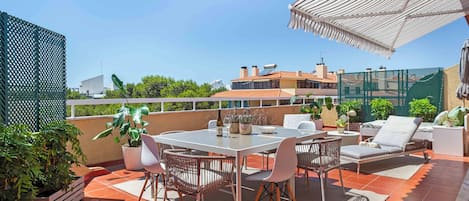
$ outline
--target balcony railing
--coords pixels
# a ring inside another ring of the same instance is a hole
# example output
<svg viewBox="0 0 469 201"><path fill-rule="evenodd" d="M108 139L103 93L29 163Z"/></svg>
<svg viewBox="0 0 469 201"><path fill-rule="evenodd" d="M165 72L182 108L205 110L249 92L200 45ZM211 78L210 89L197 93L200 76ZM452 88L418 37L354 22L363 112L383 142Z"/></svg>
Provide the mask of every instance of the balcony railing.
<svg viewBox="0 0 469 201"><path fill-rule="evenodd" d="M290 102L291 98L271 97L260 97L238 98L140 98L118 99L75 99L66 101L67 106L70 106L70 118L76 118L75 106L86 105L97 105L120 104L144 104L153 103L160 104L160 110L151 112L172 112L165 110L165 103L192 103L192 108L190 111L202 110L225 109L229 109L234 107L241 108L252 108L273 107L277 107L281 105L303 105L313 101L317 101L322 99L323 104L326 97L331 97L334 104L338 104L338 96L311 96L307 97L303 96L297 98L295 102ZM216 103L219 107L208 109L197 109L197 103L202 103L207 102ZM245 104L255 102L258 104ZM230 104L221 104L223 103L232 103ZM267 105L265 103L274 103Z"/></svg>

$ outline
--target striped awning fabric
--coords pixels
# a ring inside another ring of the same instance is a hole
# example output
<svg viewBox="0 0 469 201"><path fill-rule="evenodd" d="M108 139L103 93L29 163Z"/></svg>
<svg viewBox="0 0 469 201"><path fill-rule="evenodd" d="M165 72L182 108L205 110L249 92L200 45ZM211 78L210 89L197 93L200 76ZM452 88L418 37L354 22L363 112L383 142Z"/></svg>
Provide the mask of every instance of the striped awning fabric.
<svg viewBox="0 0 469 201"><path fill-rule="evenodd" d="M300 29L317 34L323 37L339 41L358 48L385 56L389 58L397 48L409 42L435 30L459 18L469 15L469 0L356 0L352 1L348 0L297 0L294 4L290 5L291 17L289 27L293 29Z"/></svg>

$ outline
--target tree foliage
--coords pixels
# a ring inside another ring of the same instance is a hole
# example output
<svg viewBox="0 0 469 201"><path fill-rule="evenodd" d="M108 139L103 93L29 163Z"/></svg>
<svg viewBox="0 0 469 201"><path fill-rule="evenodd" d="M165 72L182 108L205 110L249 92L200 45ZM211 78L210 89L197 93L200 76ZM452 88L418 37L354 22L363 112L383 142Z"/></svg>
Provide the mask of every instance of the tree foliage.
<svg viewBox="0 0 469 201"><path fill-rule="evenodd" d="M202 97L209 97L214 94L222 91L226 91L227 89L223 87L215 89L212 88L210 84L204 83L200 85L192 80L176 80L172 78L158 75L150 75L142 78L140 82L123 84L129 98L179 98ZM75 106L75 116L87 116L112 114L119 110L120 106L119 104L115 105L93 105ZM165 103L165 111L180 110L192 110L192 103ZM198 102L196 107L199 109L205 109L218 108L217 103L205 102ZM109 90L105 92L105 98L122 98L121 93L117 90ZM87 98L84 96L80 96L78 92L69 92L66 99L78 99ZM146 104L151 111L159 111L161 107L160 103L151 104ZM70 116L70 108L67 108L68 115Z"/></svg>

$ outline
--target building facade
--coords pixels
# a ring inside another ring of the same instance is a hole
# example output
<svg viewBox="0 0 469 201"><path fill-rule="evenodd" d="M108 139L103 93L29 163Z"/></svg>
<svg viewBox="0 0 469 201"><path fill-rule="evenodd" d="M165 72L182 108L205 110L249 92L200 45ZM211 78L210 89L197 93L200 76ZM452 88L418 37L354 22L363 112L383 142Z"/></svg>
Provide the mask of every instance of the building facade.
<svg viewBox="0 0 469 201"><path fill-rule="evenodd" d="M213 95L212 97L235 98L252 98L273 97L288 98L294 96L306 96L310 95L317 96L337 96L337 73L343 73L343 69L338 72L329 72L326 65L322 63L317 64L314 72L306 72L298 71L294 72L284 71L276 71L276 64L266 65L262 71L256 66L252 66L250 75L247 67L241 67L239 78L233 79L231 85L232 90L221 92Z"/></svg>

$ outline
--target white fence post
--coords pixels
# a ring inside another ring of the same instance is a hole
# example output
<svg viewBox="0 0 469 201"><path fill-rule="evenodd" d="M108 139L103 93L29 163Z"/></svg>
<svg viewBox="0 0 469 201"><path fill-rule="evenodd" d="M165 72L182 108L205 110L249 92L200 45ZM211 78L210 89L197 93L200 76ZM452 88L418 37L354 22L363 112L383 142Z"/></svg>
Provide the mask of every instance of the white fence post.
<svg viewBox="0 0 469 201"><path fill-rule="evenodd" d="M75 116L75 105L71 105L71 117L74 118Z"/></svg>

